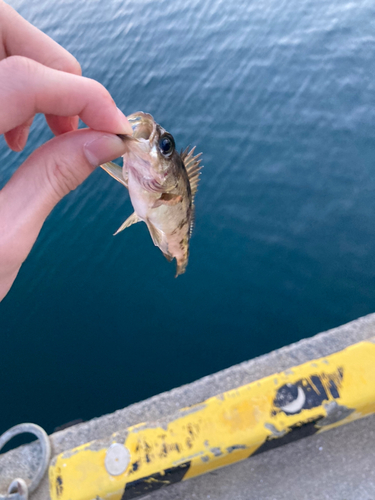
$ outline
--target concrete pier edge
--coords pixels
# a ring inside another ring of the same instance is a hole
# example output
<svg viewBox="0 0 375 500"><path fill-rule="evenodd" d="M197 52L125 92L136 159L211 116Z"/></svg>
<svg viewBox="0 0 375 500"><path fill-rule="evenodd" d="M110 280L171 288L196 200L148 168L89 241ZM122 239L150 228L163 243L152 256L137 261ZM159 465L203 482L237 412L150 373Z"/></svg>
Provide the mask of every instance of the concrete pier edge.
<svg viewBox="0 0 375 500"><path fill-rule="evenodd" d="M146 421L154 421L174 413L179 409L202 401L217 394L287 369L313 359L320 358L341 350L353 344L375 336L375 313L346 324L256 358L203 378L194 382L158 395L115 412L66 429L50 436L53 455L93 440L103 438L118 430ZM261 497L246 495L247 485L234 483L239 489L233 497L233 484L226 493L225 488L219 487L222 476L228 482L228 474L235 474L244 468L251 469L251 465L242 463L228 467L229 472L216 471L196 479L175 485L151 495L152 499L203 498L219 499L230 498L260 498L281 499L282 489L277 493L269 488ZM31 478L38 464L40 448L37 443L18 448L0 456L0 494L4 494L11 481L16 477ZM365 432L375 435L375 418L371 416L361 421L303 440L303 442L330 441L337 436L336 442L344 434L346 446L354 438L358 443L358 431L362 437ZM363 486L363 495L358 497L358 486L353 490L357 496L351 496L348 490L344 498L340 491L338 498L365 500L375 499L375 476L369 472ZM293 448L298 451L304 443L294 443L280 449L267 452L264 457L255 457L245 462L272 464L273 458L289 448L285 453L289 454ZM47 475L38 489L30 496L30 500L49 500ZM361 460L375 464L375 451L372 457L365 457L364 452L354 460L359 467L358 474L363 474L364 466L360 464ZM325 498L320 490L320 496L296 496L290 489L285 498L310 498ZM260 485L264 484L269 473L265 470ZM207 491L216 492L215 496L210 496ZM251 329L249 329L249 342L251 342ZM303 461L308 462L310 457L306 456ZM352 463L351 471L357 468ZM359 476L356 481L362 486ZM331 492L329 498L335 499ZM197 491L196 484L200 485Z"/></svg>

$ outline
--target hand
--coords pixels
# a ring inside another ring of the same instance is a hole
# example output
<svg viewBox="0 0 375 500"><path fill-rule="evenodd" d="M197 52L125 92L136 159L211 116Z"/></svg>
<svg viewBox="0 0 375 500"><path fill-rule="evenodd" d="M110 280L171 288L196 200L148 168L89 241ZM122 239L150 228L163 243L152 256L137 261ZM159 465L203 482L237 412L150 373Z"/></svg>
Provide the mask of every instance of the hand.
<svg viewBox="0 0 375 500"><path fill-rule="evenodd" d="M26 21L4 2L0 0L0 134L4 134L8 146L15 151L22 151L27 141L29 128L36 113L43 113L51 130L57 136L36 150L18 169L0 193L0 301L6 295L31 249L48 214L63 197L83 182L96 166L120 156L125 152L123 141L114 134L131 134L132 130L126 118L117 108L109 93L96 81L82 77L80 65L72 55L43 33ZM90 128L77 131L79 116Z"/></svg>

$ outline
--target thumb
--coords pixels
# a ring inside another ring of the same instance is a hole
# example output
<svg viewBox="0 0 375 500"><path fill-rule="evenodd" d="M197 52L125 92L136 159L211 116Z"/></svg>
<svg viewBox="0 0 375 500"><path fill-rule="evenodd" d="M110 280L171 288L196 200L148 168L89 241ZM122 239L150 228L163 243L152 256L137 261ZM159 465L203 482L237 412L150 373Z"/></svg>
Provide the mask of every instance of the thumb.
<svg viewBox="0 0 375 500"><path fill-rule="evenodd" d="M118 157L125 153L125 146L123 141L115 135L86 129L71 132L54 138L36 150L18 169L7 184L0 192L0 300L6 294L14 280L22 263L26 258L32 247L47 216L58 202L68 193L82 183L95 168L100 164Z"/></svg>

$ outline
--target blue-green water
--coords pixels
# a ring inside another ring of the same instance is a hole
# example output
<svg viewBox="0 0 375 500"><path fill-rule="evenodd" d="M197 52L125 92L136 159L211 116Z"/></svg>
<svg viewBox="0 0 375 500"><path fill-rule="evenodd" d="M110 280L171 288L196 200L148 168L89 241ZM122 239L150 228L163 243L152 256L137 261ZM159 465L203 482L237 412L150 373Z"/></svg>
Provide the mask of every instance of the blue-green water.
<svg viewBox="0 0 375 500"><path fill-rule="evenodd" d="M144 223L131 227L115 238L111 235L133 210L125 189L100 170L54 209L9 295L0 306L0 389L1 403L0 432L21 421L34 421L49 430L72 419L97 416L374 311L375 307L375 20L375 5L373 1L327 0L165 1L132 0L35 2L28 0L10 1L21 14L72 52L80 61L85 75L104 83L123 112L146 111L174 135L179 149L194 143L203 154L205 167L196 201L196 226L191 245L191 256L186 275L174 279L174 264L169 264L153 244ZM19 155L8 151L2 138L0 146L2 185L32 150L52 136L41 116L35 122L26 151Z"/></svg>

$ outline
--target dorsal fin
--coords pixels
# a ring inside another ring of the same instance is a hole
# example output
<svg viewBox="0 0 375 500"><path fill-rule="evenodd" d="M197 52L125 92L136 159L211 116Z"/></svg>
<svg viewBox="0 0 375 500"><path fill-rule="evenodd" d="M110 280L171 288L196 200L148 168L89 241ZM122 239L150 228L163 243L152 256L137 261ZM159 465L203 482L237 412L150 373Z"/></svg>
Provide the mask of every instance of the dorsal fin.
<svg viewBox="0 0 375 500"><path fill-rule="evenodd" d="M197 191L199 180L200 170L204 167L200 166L201 160L200 158L202 153L194 156L195 146L189 152L189 147L180 153L181 158L183 162L188 175L189 180L191 189L192 197L192 201L194 201L194 198Z"/></svg>
<svg viewBox="0 0 375 500"><path fill-rule="evenodd" d="M190 222L189 233L189 237L191 237L194 228L195 218L195 207L196 206L192 205L191 217Z"/></svg>

